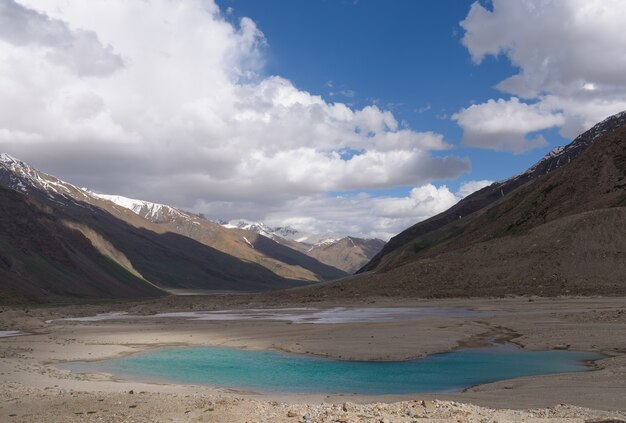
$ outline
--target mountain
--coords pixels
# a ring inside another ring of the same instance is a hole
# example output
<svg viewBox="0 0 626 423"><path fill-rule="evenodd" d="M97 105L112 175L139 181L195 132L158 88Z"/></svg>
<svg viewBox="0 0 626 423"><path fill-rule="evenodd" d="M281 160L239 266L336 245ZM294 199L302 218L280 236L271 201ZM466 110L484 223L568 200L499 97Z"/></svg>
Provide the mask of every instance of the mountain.
<svg viewBox="0 0 626 423"><path fill-rule="evenodd" d="M311 247L306 253L322 262L326 263L352 274L358 270L381 250L386 243L380 239L368 238L345 237L340 239L332 239L319 242Z"/></svg>
<svg viewBox="0 0 626 423"><path fill-rule="evenodd" d="M545 296L568 295L625 295L626 289L626 113L621 113L604 121L574 140L572 144L547 157L523 174L492 186L425 223L416 225L395 238L393 250L385 247L382 254L365 268L375 269L341 283L327 284L314 295L330 290L345 295L408 295L425 297L438 296L492 296L532 294ZM495 191L499 198L489 201Z"/></svg>
<svg viewBox="0 0 626 423"><path fill-rule="evenodd" d="M262 226L235 228L226 228L218 223L197 215L171 206L119 196L92 194L101 201L99 205L115 214L119 212L119 207L130 211L150 222L150 229L160 232L168 232L177 233L247 262L259 264L274 273L284 278L312 282L331 280L347 276L344 271L321 262L305 254L296 246L280 242Z"/></svg>
<svg viewBox="0 0 626 423"><path fill-rule="evenodd" d="M62 297L123 298L157 297L165 293L144 279L130 264L124 254L102 239L90 237L72 226L76 223L65 220L57 213L58 209L54 206L44 204L13 190L0 186L0 281L0 302L10 302L23 300L52 299Z"/></svg>
<svg viewBox="0 0 626 423"><path fill-rule="evenodd" d="M154 223L166 223L179 220L183 222L190 222L196 225L201 218L197 216L167 205L132 199L117 195L107 195L90 192L88 193L100 199L109 201L117 205L130 210L136 214Z"/></svg>
<svg viewBox="0 0 626 423"><path fill-rule="evenodd" d="M37 228L46 218L55 223L52 234L56 234L59 224L72 231L72 236L82 240L86 239L104 257L117 257L117 263L137 278L146 280L162 289L222 290L255 291L300 286L303 282L284 278L257 264L238 259L185 236L175 233L109 201L96 197L89 192L39 171L25 163L2 153L0 157L0 184L19 194L24 201L19 210L29 207L36 208L39 212L23 215L5 208L5 225L10 226L12 220L24 219L23 226ZM42 287L41 277L32 274L39 272L24 256L36 258L39 232L35 231L29 235L30 242L24 246L18 243L19 236L4 236L1 254L10 265L13 280L42 288L41 297L47 296L46 286ZM68 281L67 286L55 285L57 291L65 295L86 296L97 292L95 288L87 292L78 285L78 281L96 284L105 280L85 268L74 278L76 285ZM133 294L113 285L105 287L98 285L99 290L109 289L107 297L127 297ZM65 261L55 259L45 268L54 267L59 274L65 272ZM74 243L68 243L67 251L83 251L73 247ZM62 229L63 235L58 239L64 240L66 229ZM63 278L56 278L57 283L63 284ZM46 240L42 238L40 243L47 244ZM156 295L153 286L149 291ZM47 233L41 232L42 237Z"/></svg>
<svg viewBox="0 0 626 423"><path fill-rule="evenodd" d="M286 265L295 265L314 270L316 274L321 276L323 280L332 280L342 278L348 276L346 272L340 268L331 265L306 254L301 252L299 248L294 248L290 242L285 243L280 242L275 238L269 238L253 231L236 229L231 229L231 232L238 234L255 250L275 259Z"/></svg>
<svg viewBox="0 0 626 423"><path fill-rule="evenodd" d="M358 272L363 272L376 270L386 267L385 263L394 257L393 252L397 251L436 230L485 208L509 194L518 188L569 163L581 154L601 136L612 132L626 124L626 112L622 112L606 119L574 139L568 146L555 148L537 163L523 173L504 181L495 183L468 196L449 209L424 221L418 223L407 229L391 239L376 256Z"/></svg>
<svg viewBox="0 0 626 423"><path fill-rule="evenodd" d="M224 227L230 229L242 229L256 232L269 238L277 240L277 242L285 243L303 251L307 250L312 246L318 243L331 239L339 240L341 237L329 232L320 234L314 233L310 233L297 230L288 226L273 228L261 222L256 222L244 220L236 220L223 224Z"/></svg>
<svg viewBox="0 0 626 423"><path fill-rule="evenodd" d="M225 228L252 231L262 235L290 248L297 250L321 262L350 274L358 270L372 259L384 246L385 242L379 239L371 238L342 237L332 233L315 234L299 231L290 227L281 227L273 228L261 222L252 222L244 220L239 220L223 224Z"/></svg>

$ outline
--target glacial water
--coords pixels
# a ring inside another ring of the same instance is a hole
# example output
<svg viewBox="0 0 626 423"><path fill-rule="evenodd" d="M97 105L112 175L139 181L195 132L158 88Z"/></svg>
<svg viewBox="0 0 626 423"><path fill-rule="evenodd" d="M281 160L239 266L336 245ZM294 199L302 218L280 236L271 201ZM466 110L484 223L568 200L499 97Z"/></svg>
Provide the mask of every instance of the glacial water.
<svg viewBox="0 0 626 423"><path fill-rule="evenodd" d="M395 362L345 361L282 353L273 351L254 351L216 347L163 348L123 358L92 363L71 364L63 367L76 371L95 371L111 373L125 378L191 384L197 384L268 392L307 393L402 394L406 393L458 391L473 385L524 376L583 371L590 370L585 361L603 358L600 354L568 351L525 351L512 346L499 346L491 348L469 349L429 356L423 359Z"/></svg>

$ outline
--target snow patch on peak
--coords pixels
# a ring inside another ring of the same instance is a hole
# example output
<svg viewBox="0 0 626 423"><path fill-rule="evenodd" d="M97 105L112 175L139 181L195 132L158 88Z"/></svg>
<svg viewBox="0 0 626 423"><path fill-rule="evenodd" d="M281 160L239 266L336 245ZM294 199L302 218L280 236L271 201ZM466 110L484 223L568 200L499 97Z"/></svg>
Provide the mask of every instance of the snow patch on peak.
<svg viewBox="0 0 626 423"><path fill-rule="evenodd" d="M23 162L6 153L0 153L0 162L7 163L23 163Z"/></svg>
<svg viewBox="0 0 626 423"><path fill-rule="evenodd" d="M87 195L87 192L69 183L47 174L32 167L27 163L16 158L6 153L0 153L0 167L8 171L8 175L4 177L8 179L7 184L12 188L28 194L30 189L34 189L43 190L53 201L56 194L67 198L73 198L73 194L79 195Z"/></svg>
<svg viewBox="0 0 626 423"><path fill-rule="evenodd" d="M339 241L344 238L326 238L316 243L316 245L320 246L324 245L328 245L333 244Z"/></svg>
<svg viewBox="0 0 626 423"><path fill-rule="evenodd" d="M308 250L308 252L310 252L317 248L321 248L329 246L334 244L340 241L345 238L336 238L332 237L330 238L326 238L319 241L312 245Z"/></svg>
<svg viewBox="0 0 626 423"><path fill-rule="evenodd" d="M25 162L14 157L6 153L0 153L0 162L4 167L14 171L20 170L22 172L34 172L33 168Z"/></svg>
<svg viewBox="0 0 626 423"><path fill-rule="evenodd" d="M557 146L548 152L546 156L549 157L555 157L557 156L564 151L565 148L562 146Z"/></svg>
<svg viewBox="0 0 626 423"><path fill-rule="evenodd" d="M183 213L177 209L166 205L147 201L129 198L117 195L98 194L94 193L92 195L102 199L110 201L124 208L128 209L141 216L153 221L159 220L165 214L169 214L180 217L188 218L190 216Z"/></svg>
<svg viewBox="0 0 626 423"><path fill-rule="evenodd" d="M240 219L241 220L234 220L222 225L223 227L231 229L240 229L252 231L258 233L271 239L274 239L275 235L273 229L263 223L244 220Z"/></svg>

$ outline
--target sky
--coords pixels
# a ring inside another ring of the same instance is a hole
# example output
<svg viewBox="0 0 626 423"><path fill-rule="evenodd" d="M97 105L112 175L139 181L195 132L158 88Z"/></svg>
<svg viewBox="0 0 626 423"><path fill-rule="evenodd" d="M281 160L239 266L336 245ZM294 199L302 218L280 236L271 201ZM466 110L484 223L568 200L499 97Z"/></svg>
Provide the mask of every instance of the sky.
<svg viewBox="0 0 626 423"><path fill-rule="evenodd" d="M481 187L524 171L554 147L563 145L605 117L626 109L626 2L619 0L496 0L475 2L462 0L144 0L0 0L0 149L62 179L100 193L115 194L176 206L222 220L245 219L312 232L388 238L417 222L442 211Z"/></svg>

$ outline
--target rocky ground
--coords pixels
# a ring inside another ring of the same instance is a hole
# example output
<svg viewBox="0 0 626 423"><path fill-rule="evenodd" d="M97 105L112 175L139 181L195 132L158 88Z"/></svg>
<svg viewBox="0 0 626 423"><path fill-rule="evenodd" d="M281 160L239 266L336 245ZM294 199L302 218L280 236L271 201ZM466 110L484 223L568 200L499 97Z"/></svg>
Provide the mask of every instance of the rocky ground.
<svg viewBox="0 0 626 423"><path fill-rule="evenodd" d="M403 423L426 422L482 423L505 422L619 422L626 418L625 413L595 410L567 405L558 405L554 407L518 410L489 408L449 401L429 400L417 400L388 403L355 404L351 402L307 404L252 399L230 395L225 396L193 393L182 394L127 391L123 393L69 391L52 387L44 390L24 387L18 384L2 384L0 419L7 422L69 421L92 422L185 422L280 423Z"/></svg>
<svg viewBox="0 0 626 423"><path fill-rule="evenodd" d="M416 306L459 307L485 312L471 317L436 317L414 321L318 325L271 321L189 321L181 319L148 319L128 321L72 322L57 319L70 316L85 316L103 312L124 311L140 314L168 311L300 306L333 307L340 304L332 300L321 303L264 303L261 298L222 297L173 298L137 303L5 308L0 310L0 330L20 330L31 335L0 338L0 422L79 421L123 422L174 421L225 422L456 422L626 422L626 300L622 298L530 298L434 300L367 299L342 306ZM221 345L235 347L285 350L293 353L322 355L343 359L404 359L483 343L495 339L511 342L532 350L563 349L601 352L609 357L596 363L596 371L522 378L472 387L460 393L388 396L262 394L217 388L120 380L106 374L79 374L58 368L61 362L79 360L97 360L169 345Z"/></svg>

